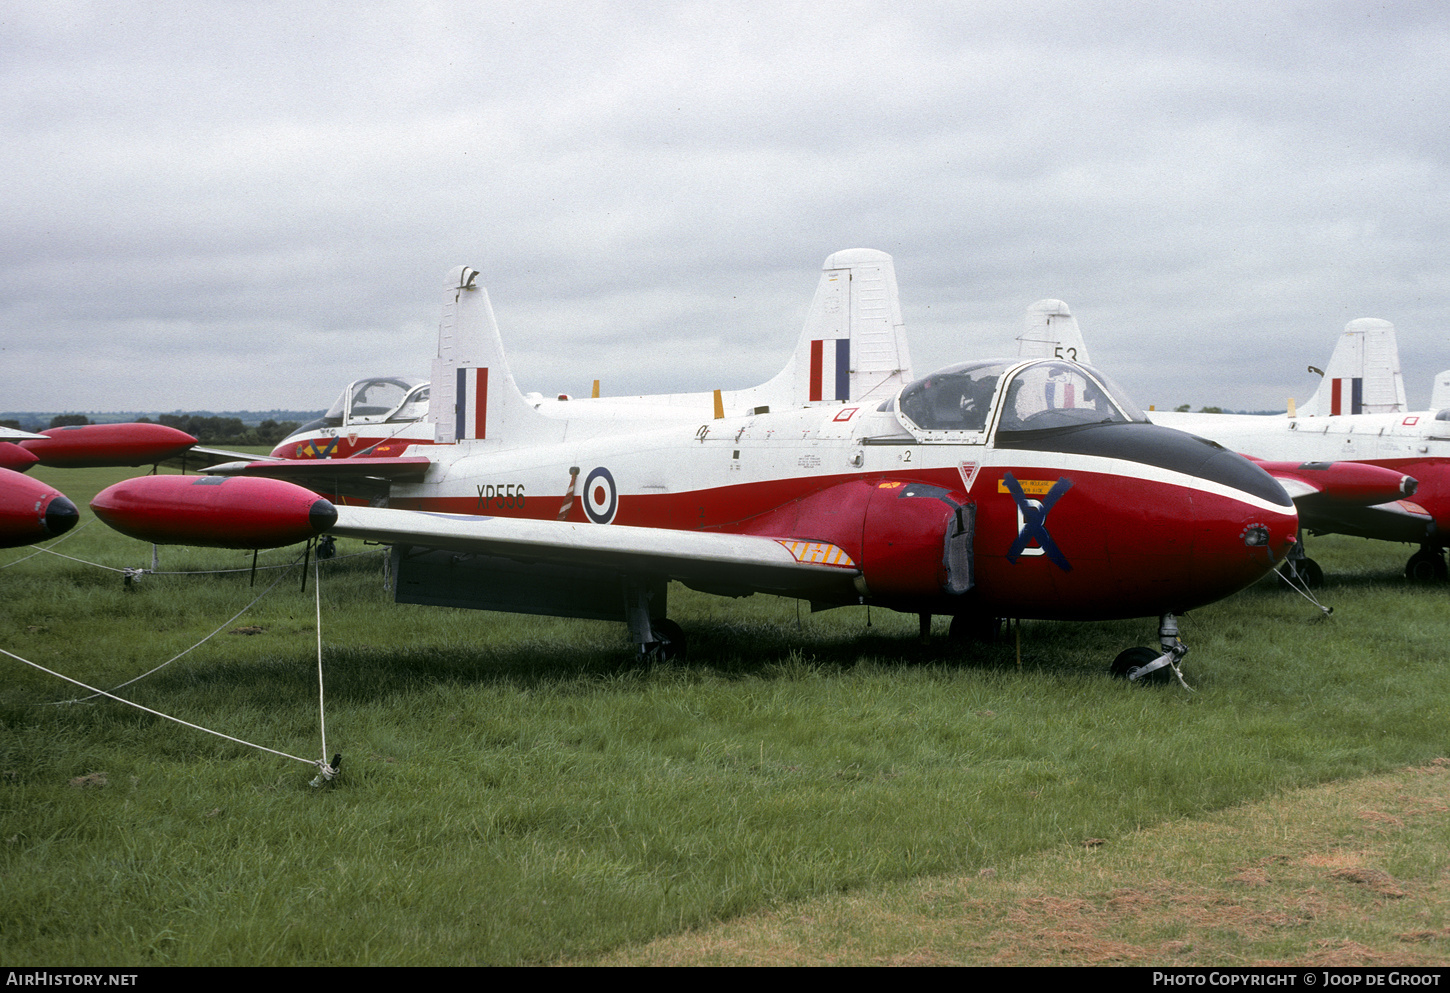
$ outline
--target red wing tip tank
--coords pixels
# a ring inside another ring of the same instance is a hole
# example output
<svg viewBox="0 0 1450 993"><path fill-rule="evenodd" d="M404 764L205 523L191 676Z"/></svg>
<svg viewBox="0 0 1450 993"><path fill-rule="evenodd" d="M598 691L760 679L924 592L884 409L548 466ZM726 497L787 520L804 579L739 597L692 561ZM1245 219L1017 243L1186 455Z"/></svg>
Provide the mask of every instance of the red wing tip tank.
<svg viewBox="0 0 1450 993"><path fill-rule="evenodd" d="M25 472L40 461L38 457L15 443L0 441L0 468L20 472Z"/></svg>
<svg viewBox="0 0 1450 993"><path fill-rule="evenodd" d="M74 504L60 492L44 483L7 469L0 469L0 547L18 547L60 536L71 529L78 521L78 511Z"/></svg>
<svg viewBox="0 0 1450 993"><path fill-rule="evenodd" d="M197 443L197 438L175 428L155 423L123 423L82 425L52 428L42 432L45 438L23 441L20 445L37 457L42 465L51 467L74 468L151 465L185 452Z"/></svg>
<svg viewBox="0 0 1450 993"><path fill-rule="evenodd" d="M166 475L135 478L107 487L92 500L91 509L109 526L133 538L155 543L246 549L278 547L305 541L331 528L338 517L334 505L311 491L284 481L268 478Z"/></svg>
<svg viewBox="0 0 1450 993"><path fill-rule="evenodd" d="M1296 481L1316 492L1330 492L1335 500L1367 505L1396 501L1414 495L1419 482L1413 477L1389 468L1370 463L1313 461L1309 462L1275 462L1249 458L1283 482Z"/></svg>

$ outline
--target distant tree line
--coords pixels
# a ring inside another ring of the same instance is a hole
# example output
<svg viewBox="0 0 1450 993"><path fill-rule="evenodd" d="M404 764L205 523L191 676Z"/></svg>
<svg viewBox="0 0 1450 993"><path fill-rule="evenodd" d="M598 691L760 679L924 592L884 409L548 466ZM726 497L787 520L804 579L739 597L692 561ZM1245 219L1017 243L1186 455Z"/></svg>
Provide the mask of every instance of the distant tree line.
<svg viewBox="0 0 1450 993"><path fill-rule="evenodd" d="M167 414L158 414L158 423L176 428L192 435L205 444L254 445L274 445L295 431L301 425L295 421L278 422L269 418L254 427L248 427L240 418L232 417ZM148 417L140 417L138 423L151 423Z"/></svg>
<svg viewBox="0 0 1450 993"><path fill-rule="evenodd" d="M135 423L158 423L182 430L207 444L252 445L274 445L295 431L301 423L297 421L277 421L270 418L250 427L237 417L211 416L183 414L159 414L156 422L146 416L137 417ZM0 426L35 432L48 428L96 424L85 414L61 414L53 416L48 425L38 421L23 424L17 419L0 419Z"/></svg>
<svg viewBox="0 0 1450 993"><path fill-rule="evenodd" d="M80 414L63 414L52 417L48 425L38 421L23 423L17 419L8 419L0 420L0 426L37 433L42 430L50 428L79 425L86 425L92 423L86 415Z"/></svg>

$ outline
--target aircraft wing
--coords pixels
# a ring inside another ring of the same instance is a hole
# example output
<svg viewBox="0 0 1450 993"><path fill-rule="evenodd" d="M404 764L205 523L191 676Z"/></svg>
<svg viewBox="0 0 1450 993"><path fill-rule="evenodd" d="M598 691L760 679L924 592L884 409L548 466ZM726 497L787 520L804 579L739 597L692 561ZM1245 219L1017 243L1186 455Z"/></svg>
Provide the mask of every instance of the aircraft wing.
<svg viewBox="0 0 1450 993"><path fill-rule="evenodd" d="M47 437L46 435L0 426L0 441L14 442L22 440L43 440Z"/></svg>
<svg viewBox="0 0 1450 993"><path fill-rule="evenodd" d="M277 459L255 460L243 455L243 461L232 461L211 466L203 470L206 474L233 476L240 475L284 479L309 487L309 480L371 478L387 480L415 480L422 477L433 462L427 457L370 458L358 457L342 459Z"/></svg>
<svg viewBox="0 0 1450 993"><path fill-rule="evenodd" d="M185 451L171 457L162 460L157 464L171 468L179 469L185 472L201 471L212 466L236 461L249 462L258 460L258 455L195 445Z"/></svg>
<svg viewBox="0 0 1450 993"><path fill-rule="evenodd" d="M397 545L409 545L505 558L520 562L538 562L678 580L695 588L736 593L763 592L807 598L839 598L850 590L861 570L844 552L830 543L771 538L760 536L437 513L391 509L341 506L328 533Z"/></svg>
<svg viewBox="0 0 1450 993"><path fill-rule="evenodd" d="M285 480L323 494L372 499L386 495L393 481L416 481L425 474L432 461L425 457L321 459L272 459L256 460L244 455L243 461L234 461L213 465L201 470L206 475L262 477Z"/></svg>
<svg viewBox="0 0 1450 993"><path fill-rule="evenodd" d="M1382 540L1421 543L1425 541L1434 522L1433 515L1409 499L1370 506L1322 505L1300 511L1301 527L1313 534L1343 534Z"/></svg>

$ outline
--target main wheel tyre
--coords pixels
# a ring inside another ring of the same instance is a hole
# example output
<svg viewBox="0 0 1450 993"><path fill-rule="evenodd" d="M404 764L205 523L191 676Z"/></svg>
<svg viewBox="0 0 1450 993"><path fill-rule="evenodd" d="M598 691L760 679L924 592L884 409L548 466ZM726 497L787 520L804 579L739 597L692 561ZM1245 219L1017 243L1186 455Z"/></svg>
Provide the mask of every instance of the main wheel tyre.
<svg viewBox="0 0 1450 993"><path fill-rule="evenodd" d="M1450 573L1445 560L1439 552L1423 548L1410 557L1406 565L1405 574L1408 579L1415 582L1428 582L1443 581L1447 579L1447 573Z"/></svg>
<svg viewBox="0 0 1450 993"><path fill-rule="evenodd" d="M953 616L949 630L949 637L952 642L960 644L972 643L991 644L999 640L1001 629L1001 619L974 614L958 614Z"/></svg>
<svg viewBox="0 0 1450 993"><path fill-rule="evenodd" d="M1138 670L1157 659L1162 653L1153 649L1139 646L1125 650L1118 655L1110 667L1111 675L1116 678L1130 679ZM1166 665L1155 670L1136 682L1159 684L1168 682L1171 677L1171 668Z"/></svg>
<svg viewBox="0 0 1450 993"><path fill-rule="evenodd" d="M652 650L652 654L655 660L664 662L681 659L686 655L687 639L682 627L672 620L663 618L650 620L650 625L657 639Z"/></svg>

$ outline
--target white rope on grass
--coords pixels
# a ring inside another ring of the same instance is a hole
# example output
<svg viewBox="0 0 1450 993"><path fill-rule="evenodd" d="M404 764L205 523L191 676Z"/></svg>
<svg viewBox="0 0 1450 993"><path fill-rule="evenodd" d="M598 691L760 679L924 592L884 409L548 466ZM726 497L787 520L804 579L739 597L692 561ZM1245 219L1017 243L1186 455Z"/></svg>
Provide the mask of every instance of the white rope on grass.
<svg viewBox="0 0 1450 993"><path fill-rule="evenodd" d="M107 566L54 551L50 548L46 547L42 547L37 550L39 552L45 552L49 554L75 562L114 572L128 573L132 573L140 571L122 567L115 567Z"/></svg>
<svg viewBox="0 0 1450 993"><path fill-rule="evenodd" d="M0 569L5 569L23 562L44 552L49 552L55 546L68 539L94 522L95 518L91 518L60 537L47 546L39 546L29 554L6 564L0 565Z"/></svg>
<svg viewBox="0 0 1450 993"><path fill-rule="evenodd" d="M249 610L276 587L287 574L282 572L272 584L238 612L202 639L183 651L150 670L111 688L112 691L118 690L141 680L169 665L205 643ZM53 706L81 703L95 698L96 694L90 696L61 701L54 701ZM285 567L289 568L299 563L300 556Z"/></svg>
<svg viewBox="0 0 1450 993"><path fill-rule="evenodd" d="M150 569L142 567L113 567L63 554L45 547L38 548L35 554L44 552L82 564L88 565L108 571L124 573L129 577L139 577L147 575L169 576L210 575L241 573L282 569L289 569L296 564L296 560L290 563L248 567L208 570L171 571ZM374 553L365 551L334 556L328 561L335 561ZM26 560L21 558L17 562Z"/></svg>
<svg viewBox="0 0 1450 993"><path fill-rule="evenodd" d="M319 722L321 731L322 759L309 760L247 741L182 720L63 675L1 648L0 653L29 665L38 670L90 691L90 696L56 703L76 703L102 696L185 726L240 744L317 767L320 774L309 783L315 787L333 779L338 774L338 765L328 762L326 741L320 591L320 559L313 558L319 690ZM286 575L285 571L266 589L241 610L194 645L153 669L113 688L119 689L137 682L170 664L209 640L243 614L274 589ZM288 569L298 563L296 559L287 565L267 567ZM129 573L139 570L123 570Z"/></svg>
<svg viewBox="0 0 1450 993"><path fill-rule="evenodd" d="M325 776L332 768L324 761L308 760L197 725L163 713L96 688L49 669L1 648L0 653L17 660L43 672L90 691L95 695L100 695L178 724L243 745L322 769Z"/></svg>
<svg viewBox="0 0 1450 993"><path fill-rule="evenodd" d="M326 738L323 675L322 632L320 605L320 564L314 557L314 585L316 608L318 677L319 689L319 722L321 738L322 757L318 764L320 774L309 783L315 787L334 778L337 772L336 768L327 761L328 750Z"/></svg>
<svg viewBox="0 0 1450 993"><path fill-rule="evenodd" d="M1310 592L1307 581L1300 577L1300 585L1296 585L1294 581L1280 569L1273 570L1286 585L1308 601L1321 611L1321 619L1332 615L1334 609L1323 604Z"/></svg>

